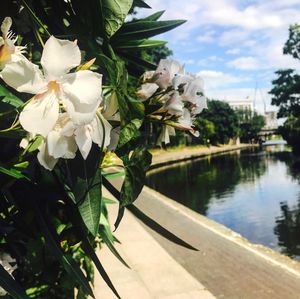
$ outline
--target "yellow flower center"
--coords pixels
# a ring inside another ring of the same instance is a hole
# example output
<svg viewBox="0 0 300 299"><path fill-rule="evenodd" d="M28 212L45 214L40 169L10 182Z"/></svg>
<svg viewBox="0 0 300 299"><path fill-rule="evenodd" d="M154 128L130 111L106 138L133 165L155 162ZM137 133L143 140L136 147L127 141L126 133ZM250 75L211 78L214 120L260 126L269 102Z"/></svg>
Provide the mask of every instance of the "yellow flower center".
<svg viewBox="0 0 300 299"><path fill-rule="evenodd" d="M4 44L0 48L0 63L5 63L11 59L11 56L12 52L10 48Z"/></svg>
<svg viewBox="0 0 300 299"><path fill-rule="evenodd" d="M57 81L50 81L48 84L48 90L56 93L59 92L60 88L59 83L58 85Z"/></svg>

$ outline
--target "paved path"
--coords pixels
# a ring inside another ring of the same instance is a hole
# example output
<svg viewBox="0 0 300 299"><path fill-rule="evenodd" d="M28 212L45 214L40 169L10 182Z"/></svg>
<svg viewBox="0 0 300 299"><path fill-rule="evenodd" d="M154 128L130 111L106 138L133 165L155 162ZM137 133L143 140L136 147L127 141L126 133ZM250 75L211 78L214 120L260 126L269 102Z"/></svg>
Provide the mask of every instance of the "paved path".
<svg viewBox="0 0 300 299"><path fill-rule="evenodd" d="M158 222L200 250L199 252L190 251L173 244L149 229L148 231L171 256L218 298L239 299L300 299L300 270L299 263L293 261L263 247L254 246L228 229L180 205L146 187L137 202L137 206Z"/></svg>
<svg viewBox="0 0 300 299"><path fill-rule="evenodd" d="M115 258L106 246L97 253L103 265L116 288L123 299L215 299L215 297L197 280L170 256L130 213L126 213L118 230L115 235L123 243L116 246L121 255L132 269L128 269ZM116 298L96 271L95 273L95 293L96 299L114 299ZM111 220L115 219L117 205L112 205L110 209ZM110 196L106 193L106 197Z"/></svg>

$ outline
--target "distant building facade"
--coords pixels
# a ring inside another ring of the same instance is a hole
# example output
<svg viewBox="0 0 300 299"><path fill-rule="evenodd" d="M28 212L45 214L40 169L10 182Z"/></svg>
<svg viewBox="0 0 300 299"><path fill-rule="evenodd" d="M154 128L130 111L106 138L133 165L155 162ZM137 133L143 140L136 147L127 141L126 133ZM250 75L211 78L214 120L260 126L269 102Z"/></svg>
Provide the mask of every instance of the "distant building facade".
<svg viewBox="0 0 300 299"><path fill-rule="evenodd" d="M246 100L236 101L227 101L231 108L235 110L248 111L250 112L254 111L254 107L253 100L249 99L244 99Z"/></svg>
<svg viewBox="0 0 300 299"><path fill-rule="evenodd" d="M264 113L266 114L264 115L265 119L265 125L263 129L268 130L277 129L278 127L277 112L275 111L269 111Z"/></svg>

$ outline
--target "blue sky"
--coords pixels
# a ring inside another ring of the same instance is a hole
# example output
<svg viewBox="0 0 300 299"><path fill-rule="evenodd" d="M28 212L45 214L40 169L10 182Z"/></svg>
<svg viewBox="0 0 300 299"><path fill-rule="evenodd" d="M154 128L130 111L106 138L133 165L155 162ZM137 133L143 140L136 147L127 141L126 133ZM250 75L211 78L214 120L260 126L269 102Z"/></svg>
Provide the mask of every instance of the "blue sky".
<svg viewBox="0 0 300 299"><path fill-rule="evenodd" d="M146 0L152 9L139 11L139 15L147 15L160 10L166 11L161 19L184 19L188 22L173 30L158 37L167 41L174 53L173 57L185 64L187 71L201 75L205 82L205 89L207 97L225 100L242 100L247 97L254 98L255 92L255 86L257 86L256 99L256 107L259 111L263 111L263 98L267 104L267 110L277 110L270 106L270 96L268 92L271 88L271 80L275 78L274 71L284 68L294 68L300 70L300 62L288 56L282 54L283 46L288 37L288 28L290 24L300 22L300 0L268 0L264 1L246 0L191 0L187 1L165 0Z"/></svg>

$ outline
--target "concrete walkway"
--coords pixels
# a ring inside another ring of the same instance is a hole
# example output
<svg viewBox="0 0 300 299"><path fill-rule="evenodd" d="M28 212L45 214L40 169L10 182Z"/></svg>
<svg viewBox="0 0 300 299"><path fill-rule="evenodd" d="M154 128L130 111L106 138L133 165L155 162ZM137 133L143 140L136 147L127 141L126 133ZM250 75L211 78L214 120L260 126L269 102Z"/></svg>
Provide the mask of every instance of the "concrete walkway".
<svg viewBox="0 0 300 299"><path fill-rule="evenodd" d="M132 269L127 268L116 259L106 246L98 252L98 256L122 299L199 299L214 299L215 297L211 295L199 281L194 278L165 251L158 243L129 212L126 212L121 224L115 235L121 241L122 245L115 245L121 255ZM96 271L95 273L95 293L96 299L114 299L116 298ZM117 211L117 205L112 205L110 211L111 218L113 221ZM113 198L106 191L105 197Z"/></svg>

